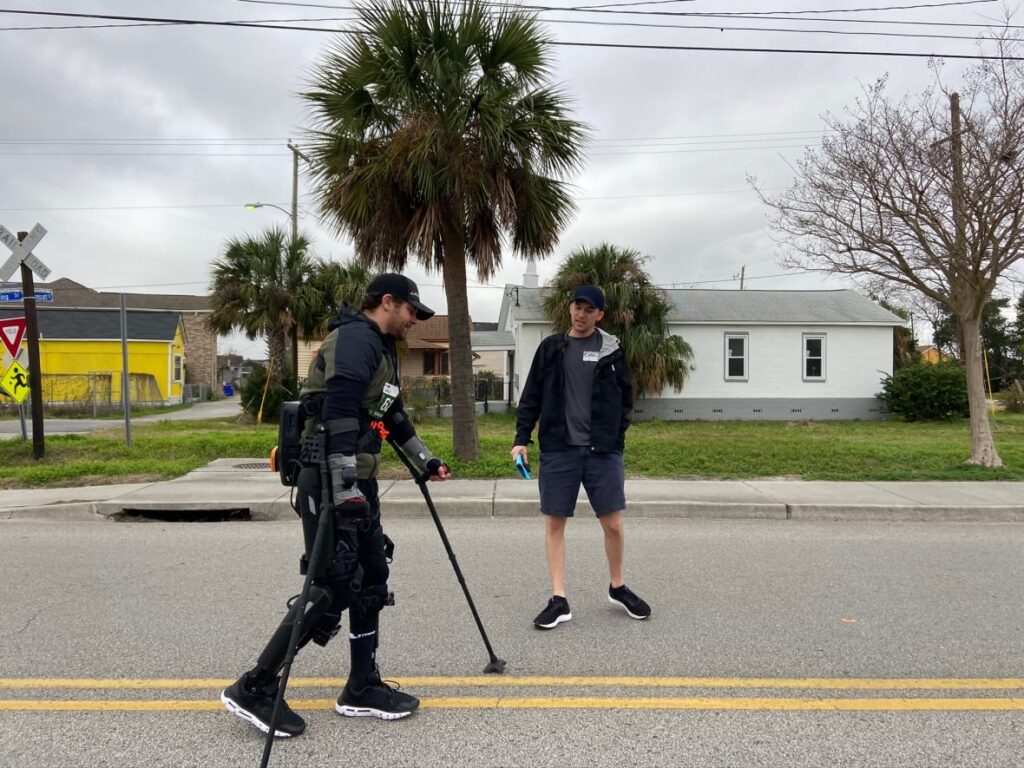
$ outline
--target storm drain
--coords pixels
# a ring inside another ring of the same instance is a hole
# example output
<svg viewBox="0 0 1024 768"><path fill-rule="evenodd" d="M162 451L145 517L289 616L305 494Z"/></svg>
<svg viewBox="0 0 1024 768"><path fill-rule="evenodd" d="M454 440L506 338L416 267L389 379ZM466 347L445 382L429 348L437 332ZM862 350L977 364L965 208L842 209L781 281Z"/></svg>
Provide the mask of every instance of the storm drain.
<svg viewBox="0 0 1024 768"><path fill-rule="evenodd" d="M235 469L250 470L255 470L266 471L270 470L270 462L251 462L249 463L244 463L233 466Z"/></svg>
<svg viewBox="0 0 1024 768"><path fill-rule="evenodd" d="M189 523L251 521L253 516L248 508L238 508L234 509L200 510L159 510L149 509L139 510L125 509L111 517L118 522L174 522Z"/></svg>

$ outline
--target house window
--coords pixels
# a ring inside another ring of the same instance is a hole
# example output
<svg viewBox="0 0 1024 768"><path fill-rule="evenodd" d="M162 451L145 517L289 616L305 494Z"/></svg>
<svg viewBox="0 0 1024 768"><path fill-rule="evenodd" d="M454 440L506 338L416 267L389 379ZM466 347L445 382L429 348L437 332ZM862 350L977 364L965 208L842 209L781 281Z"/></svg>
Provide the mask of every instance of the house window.
<svg viewBox="0 0 1024 768"><path fill-rule="evenodd" d="M748 343L748 334L725 334L725 381L746 381L748 377L747 365Z"/></svg>
<svg viewBox="0 0 1024 768"><path fill-rule="evenodd" d="M423 356L423 375L428 376L434 376L436 375L445 376L449 375L449 352L424 351Z"/></svg>
<svg viewBox="0 0 1024 768"><path fill-rule="evenodd" d="M174 381L179 382L182 380L182 356L178 355L174 355Z"/></svg>
<svg viewBox="0 0 1024 768"><path fill-rule="evenodd" d="M825 381L825 335L803 334L803 380L808 381Z"/></svg>

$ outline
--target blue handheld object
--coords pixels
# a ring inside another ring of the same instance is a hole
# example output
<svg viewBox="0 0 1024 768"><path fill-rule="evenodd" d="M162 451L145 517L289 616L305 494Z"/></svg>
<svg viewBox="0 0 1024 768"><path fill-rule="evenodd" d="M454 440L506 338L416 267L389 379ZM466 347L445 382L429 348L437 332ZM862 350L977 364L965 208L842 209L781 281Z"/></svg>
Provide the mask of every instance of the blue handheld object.
<svg viewBox="0 0 1024 768"><path fill-rule="evenodd" d="M515 460L515 462L517 469L524 479L531 479L530 467L524 460L522 455L518 455Z"/></svg>

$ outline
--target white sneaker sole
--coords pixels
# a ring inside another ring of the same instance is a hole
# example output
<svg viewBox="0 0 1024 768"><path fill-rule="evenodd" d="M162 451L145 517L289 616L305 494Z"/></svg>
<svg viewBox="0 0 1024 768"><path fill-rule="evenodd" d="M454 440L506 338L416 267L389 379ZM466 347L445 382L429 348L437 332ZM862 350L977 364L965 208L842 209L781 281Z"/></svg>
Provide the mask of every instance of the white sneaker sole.
<svg viewBox="0 0 1024 768"><path fill-rule="evenodd" d="M385 720L397 720L411 715L416 710L405 712L390 712L373 708L365 707L358 707L336 703L335 710L337 713L347 717L374 717Z"/></svg>
<svg viewBox="0 0 1024 768"><path fill-rule="evenodd" d="M265 734L269 732L269 725L263 722L253 714L222 693L220 699L228 712L239 717L255 727ZM292 734L275 729L275 738L291 738Z"/></svg>
<svg viewBox="0 0 1024 768"><path fill-rule="evenodd" d="M609 602L622 608L632 618L636 620L644 620L649 618L650 614L646 615L639 615L632 613L626 605L620 601L615 599L609 595L608 598Z"/></svg>
<svg viewBox="0 0 1024 768"><path fill-rule="evenodd" d="M551 624L544 624L534 623L535 628L542 629L553 629L559 624L571 620L572 616L571 612L558 616Z"/></svg>

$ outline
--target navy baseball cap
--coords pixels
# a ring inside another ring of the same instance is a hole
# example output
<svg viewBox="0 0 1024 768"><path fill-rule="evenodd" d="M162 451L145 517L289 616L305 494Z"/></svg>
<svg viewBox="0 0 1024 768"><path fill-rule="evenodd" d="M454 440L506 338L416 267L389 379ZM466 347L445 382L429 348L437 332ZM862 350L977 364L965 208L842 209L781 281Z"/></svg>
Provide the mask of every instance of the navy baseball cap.
<svg viewBox="0 0 1024 768"><path fill-rule="evenodd" d="M586 301L593 307L598 310L604 310L605 304L604 296L601 290L594 286L588 285L584 285L576 288L571 299L572 302L579 301Z"/></svg>
<svg viewBox="0 0 1024 768"><path fill-rule="evenodd" d="M417 319L421 321L429 319L436 313L420 301L418 288L415 282L401 274L393 273L382 273L375 278L365 290L368 295L382 296L388 293L395 298L408 302L416 309Z"/></svg>

